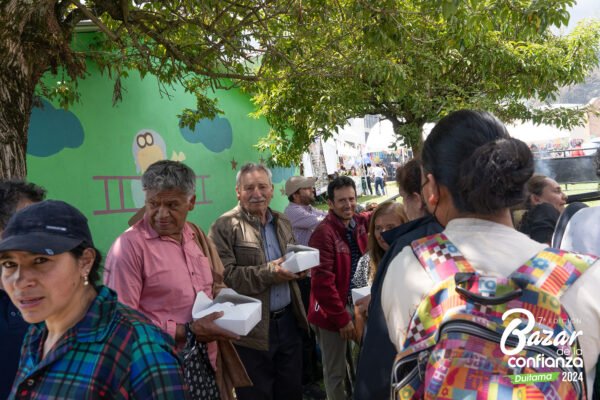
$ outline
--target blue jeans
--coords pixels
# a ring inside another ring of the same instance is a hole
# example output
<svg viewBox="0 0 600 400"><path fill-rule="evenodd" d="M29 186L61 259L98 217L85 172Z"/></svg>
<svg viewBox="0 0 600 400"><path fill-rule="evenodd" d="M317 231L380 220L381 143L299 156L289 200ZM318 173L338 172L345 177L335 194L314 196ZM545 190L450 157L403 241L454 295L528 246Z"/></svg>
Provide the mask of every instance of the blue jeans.
<svg viewBox="0 0 600 400"><path fill-rule="evenodd" d="M386 194L385 191L383 179L382 177L376 177L375 180L375 187L376 193L379 197L379 195L384 195ZM381 188L381 191L378 189Z"/></svg>

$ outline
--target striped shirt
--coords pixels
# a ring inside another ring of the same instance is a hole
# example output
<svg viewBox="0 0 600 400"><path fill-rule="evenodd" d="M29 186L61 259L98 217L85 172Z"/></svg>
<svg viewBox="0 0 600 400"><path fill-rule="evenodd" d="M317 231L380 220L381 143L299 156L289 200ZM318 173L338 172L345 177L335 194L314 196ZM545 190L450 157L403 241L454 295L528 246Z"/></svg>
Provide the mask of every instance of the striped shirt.
<svg viewBox="0 0 600 400"><path fill-rule="evenodd" d="M309 205L306 206L290 202L284 211L285 214L291 222L293 232L297 243L303 245L308 245L310 237L319 223L327 216L327 212L319 210Z"/></svg>
<svg viewBox="0 0 600 400"><path fill-rule="evenodd" d="M120 399L136 398L141 399L159 398L164 399L181 399L187 396L180 361L174 351L173 339L138 312L117 302L116 293L106 287L100 287L99 292L82 320L66 332L46 356L42 358L44 341L48 333L44 322L31 326L24 340L18 373L9 398L22 399L34 398L55 399L99 399L103 398Z"/></svg>
<svg viewBox="0 0 600 400"><path fill-rule="evenodd" d="M263 245L263 249L267 261L271 261L279 258L282 256L273 216L271 212L267 209L267 220L265 225L261 225L260 229ZM282 283L272 285L270 292L270 310L274 311L282 309L291 303L290 284L287 281Z"/></svg>

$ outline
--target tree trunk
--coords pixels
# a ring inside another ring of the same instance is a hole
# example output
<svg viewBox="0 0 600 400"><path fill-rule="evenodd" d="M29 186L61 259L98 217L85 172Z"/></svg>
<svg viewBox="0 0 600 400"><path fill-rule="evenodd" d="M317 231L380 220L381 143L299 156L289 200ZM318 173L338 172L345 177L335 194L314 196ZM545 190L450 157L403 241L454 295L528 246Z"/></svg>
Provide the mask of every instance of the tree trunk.
<svg viewBox="0 0 600 400"><path fill-rule="evenodd" d="M0 10L0 24L3 28L0 34L0 87L0 179L15 178L26 178L26 159L27 133L32 106L35 84L31 84L33 67L26 54L23 41L26 37L27 22L35 8L35 2L25 2L17 0L3 1Z"/></svg>
<svg viewBox="0 0 600 400"><path fill-rule="evenodd" d="M27 135L35 87L30 81L31 77L27 76L27 69L22 63L0 60L0 179L21 178L26 178L27 173L26 164ZM11 68L5 64L13 64Z"/></svg>
<svg viewBox="0 0 600 400"><path fill-rule="evenodd" d="M0 180L10 179L12 178L25 179L27 174L26 165L26 159L25 148L22 146L16 140L9 143L4 143L0 144Z"/></svg>
<svg viewBox="0 0 600 400"><path fill-rule="evenodd" d="M420 156L420 153L423 142L423 127L425 123L423 120L405 120L401 119L396 116L386 116L387 119L391 121L395 135L399 138L403 138L405 144L411 147L414 157Z"/></svg>
<svg viewBox="0 0 600 400"><path fill-rule="evenodd" d="M27 173L26 162L27 137L36 86L44 73L51 68L54 72L57 65L65 65L65 60L72 60L72 53L69 44L71 30L62 28L55 13L59 6L56 0L25 1L21 0L1 0L0 5L0 75L0 179L17 178L26 178ZM70 68L66 68L72 77Z"/></svg>
<svg viewBox="0 0 600 400"><path fill-rule="evenodd" d="M423 132L424 122L420 122L414 121L411 131L413 132L413 137L411 143L411 148L413 152L414 157L420 157L421 151L423 144Z"/></svg>

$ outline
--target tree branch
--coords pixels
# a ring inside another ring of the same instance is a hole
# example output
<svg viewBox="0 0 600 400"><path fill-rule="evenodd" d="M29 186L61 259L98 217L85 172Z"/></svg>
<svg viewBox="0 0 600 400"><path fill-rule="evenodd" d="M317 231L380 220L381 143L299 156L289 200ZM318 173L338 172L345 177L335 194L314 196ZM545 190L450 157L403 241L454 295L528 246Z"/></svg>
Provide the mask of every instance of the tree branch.
<svg viewBox="0 0 600 400"><path fill-rule="evenodd" d="M166 50L178 60L186 64L189 69L213 79L233 79L249 81L256 81L257 77L252 75L248 75L232 73L222 73L209 70L196 63L194 59L186 56L171 42L158 35L152 30L140 22L137 26L142 32L158 43L164 46Z"/></svg>
<svg viewBox="0 0 600 400"><path fill-rule="evenodd" d="M82 13L96 24L100 30L106 34L111 39L116 42L120 43L120 39L114 35L112 31L105 26L99 18L94 15L91 11L77 0L69 0L80 9Z"/></svg>

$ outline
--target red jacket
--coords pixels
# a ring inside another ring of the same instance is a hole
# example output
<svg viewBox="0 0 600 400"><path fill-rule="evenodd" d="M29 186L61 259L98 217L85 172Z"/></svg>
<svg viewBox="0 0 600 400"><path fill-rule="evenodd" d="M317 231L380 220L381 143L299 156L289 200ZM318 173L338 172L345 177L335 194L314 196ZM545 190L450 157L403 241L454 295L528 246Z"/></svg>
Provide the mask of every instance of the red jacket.
<svg viewBox="0 0 600 400"><path fill-rule="evenodd" d="M351 254L346 235L346 227L331 210L326 218L317 226L309 241L309 246L320 249L320 265L311 269L311 289L308 316L308 321L318 327L333 331L338 331L349 323L352 319L346 308L351 276ZM365 253L367 248L368 226L369 217L358 213L354 218L356 225L354 232L354 237L358 244L361 254Z"/></svg>

